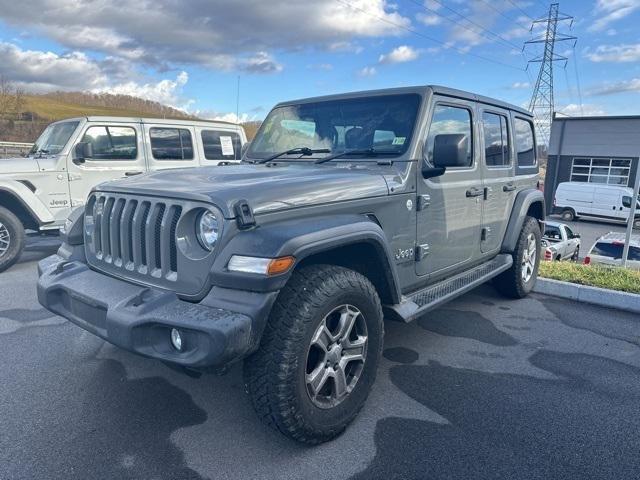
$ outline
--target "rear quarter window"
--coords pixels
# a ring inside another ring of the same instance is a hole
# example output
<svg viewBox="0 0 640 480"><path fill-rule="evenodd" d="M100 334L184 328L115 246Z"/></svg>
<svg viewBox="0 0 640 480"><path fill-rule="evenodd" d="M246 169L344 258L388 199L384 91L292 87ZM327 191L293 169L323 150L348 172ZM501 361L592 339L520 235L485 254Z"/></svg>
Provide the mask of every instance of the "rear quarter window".
<svg viewBox="0 0 640 480"><path fill-rule="evenodd" d="M531 121L520 118L515 118L514 123L515 141L518 167L532 167L536 165L536 158L534 134L534 128Z"/></svg>
<svg viewBox="0 0 640 480"><path fill-rule="evenodd" d="M613 243L597 242L592 250L591 254L594 255L607 257L615 259L621 259L623 254L624 245L620 242ZM640 247L630 246L627 260L640 261Z"/></svg>
<svg viewBox="0 0 640 480"><path fill-rule="evenodd" d="M239 134L235 132L211 130L201 130L201 137L203 145L205 159L210 160L232 160L240 158L241 146L241 140Z"/></svg>

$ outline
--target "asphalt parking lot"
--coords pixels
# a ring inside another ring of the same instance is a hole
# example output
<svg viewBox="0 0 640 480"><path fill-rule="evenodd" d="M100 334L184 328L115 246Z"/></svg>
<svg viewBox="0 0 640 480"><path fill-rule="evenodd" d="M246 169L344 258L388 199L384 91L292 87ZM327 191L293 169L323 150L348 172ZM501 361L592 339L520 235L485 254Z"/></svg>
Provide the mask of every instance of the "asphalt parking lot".
<svg viewBox="0 0 640 480"><path fill-rule="evenodd" d="M42 309L35 299L36 260L56 251L56 239L32 239L22 261L0 277L0 479L175 479L322 478L391 479L515 479L637 479L640 466L640 319L630 314L535 295L520 301L504 301L487 285L409 325L387 322L384 357L372 395L357 421L336 441L314 448L300 446L263 427L253 413L237 366L224 376L206 375L195 378L174 371L159 363L123 352Z"/></svg>
<svg viewBox="0 0 640 480"><path fill-rule="evenodd" d="M548 220L565 223L571 228L573 232L581 235L581 242L580 257L583 258L588 252L598 238L603 235L609 232L616 232L623 233L627 230L625 225L614 221L601 221L581 220L570 222L563 222L559 216L551 215Z"/></svg>

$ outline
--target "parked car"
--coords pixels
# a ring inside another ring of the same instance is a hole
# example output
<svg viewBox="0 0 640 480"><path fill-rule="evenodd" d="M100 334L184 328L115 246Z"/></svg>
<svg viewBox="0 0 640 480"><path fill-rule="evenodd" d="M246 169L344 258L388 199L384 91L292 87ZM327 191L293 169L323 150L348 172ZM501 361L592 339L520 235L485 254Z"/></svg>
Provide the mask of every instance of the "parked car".
<svg viewBox="0 0 640 480"><path fill-rule="evenodd" d="M568 225L561 223L550 221L545 221L545 228L542 239L543 259L549 261L572 260L577 261L579 257L581 243L579 234L575 234Z"/></svg>
<svg viewBox="0 0 640 480"><path fill-rule="evenodd" d="M241 126L220 122L89 116L64 120L49 125L36 141L28 157L0 159L0 272L11 266L19 257L24 246L25 230L43 231L58 231L73 208L83 205L92 188L102 182L135 175L154 170L239 162L242 145L247 141Z"/></svg>
<svg viewBox="0 0 640 480"><path fill-rule="evenodd" d="M584 260L584 264L590 264L613 265L617 266L621 264L626 235L623 233L610 232L598 239L591 248ZM633 269L640 270L640 234L631 234L629 252L627 258L627 267Z"/></svg>
<svg viewBox="0 0 640 480"><path fill-rule="evenodd" d="M356 417L372 388L383 347L383 317L408 322L490 279L502 294L515 298L525 297L536 283L544 207L543 193L536 189L538 168L533 119L528 111L500 101L444 87L427 86L345 94L280 103L269 113L239 166L152 173L142 177L95 186L84 208L69 219L60 251L39 263L38 299L43 306L113 344L139 354L191 368L220 368L244 359L245 383L257 413L268 425L301 442L318 443L334 438Z"/></svg>
<svg viewBox="0 0 640 480"><path fill-rule="evenodd" d="M626 222L629 218L633 195L633 189L628 187L581 182L563 182L558 185L554 199L554 211L559 213L564 221L571 221L584 216L597 219L620 220ZM640 228L640 200L639 198L634 223L634 228Z"/></svg>

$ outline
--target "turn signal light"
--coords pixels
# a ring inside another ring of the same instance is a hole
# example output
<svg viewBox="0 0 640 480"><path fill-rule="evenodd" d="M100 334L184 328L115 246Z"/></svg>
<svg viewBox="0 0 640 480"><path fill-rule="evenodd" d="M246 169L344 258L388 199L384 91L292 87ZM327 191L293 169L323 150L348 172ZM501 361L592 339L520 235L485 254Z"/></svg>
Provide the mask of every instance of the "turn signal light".
<svg viewBox="0 0 640 480"><path fill-rule="evenodd" d="M293 265L296 259L292 256L287 256L285 257L276 258L270 261L267 271L267 275L276 275L284 273L290 269Z"/></svg>

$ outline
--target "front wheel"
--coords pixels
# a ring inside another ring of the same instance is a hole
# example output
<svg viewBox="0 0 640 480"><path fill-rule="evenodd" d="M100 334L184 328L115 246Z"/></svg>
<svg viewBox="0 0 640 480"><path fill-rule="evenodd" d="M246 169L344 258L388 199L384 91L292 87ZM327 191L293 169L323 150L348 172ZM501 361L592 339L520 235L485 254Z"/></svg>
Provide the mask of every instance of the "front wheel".
<svg viewBox="0 0 640 480"><path fill-rule="evenodd" d="M23 225L17 217L9 210L0 206L0 272L4 271L14 264L18 260L23 249L25 241L25 233Z"/></svg>
<svg viewBox="0 0 640 480"><path fill-rule="evenodd" d="M375 289L368 279L357 272L337 266L313 265L295 272L280 294L274 306L257 352L244 361L245 383L255 409L264 422L291 438L304 443L315 444L330 440L340 434L357 415L364 403L374 382L383 344L383 317L379 298Z"/></svg>
<svg viewBox="0 0 640 480"><path fill-rule="evenodd" d="M513 258L513 263L510 268L495 278L494 284L499 292L508 297L513 298L523 298L531 292L537 278L538 270L540 259L541 233L537 219L530 217L526 217L515 250L512 254Z"/></svg>

